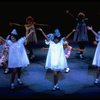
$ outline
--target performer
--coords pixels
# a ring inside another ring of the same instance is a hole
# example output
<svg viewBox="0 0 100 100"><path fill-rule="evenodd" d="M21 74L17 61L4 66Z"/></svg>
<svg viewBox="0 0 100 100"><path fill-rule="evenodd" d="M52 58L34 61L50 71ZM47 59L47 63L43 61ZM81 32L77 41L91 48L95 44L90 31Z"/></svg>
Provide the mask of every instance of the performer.
<svg viewBox="0 0 100 100"><path fill-rule="evenodd" d="M68 41L65 41L63 47L64 45L64 50L66 59L68 59L70 57L71 53L72 50L77 51L85 51L79 48L74 48L68 44ZM67 74L70 70L70 68L68 66L66 69L65 67L65 71Z"/></svg>
<svg viewBox="0 0 100 100"><path fill-rule="evenodd" d="M8 66L8 50L9 48L6 43L3 43L1 39L0 42L1 40L0 44L1 42L0 47L0 65L4 70L4 74L7 74L9 71L7 64Z"/></svg>
<svg viewBox="0 0 100 100"><path fill-rule="evenodd" d="M21 78L21 68L23 68L27 66L28 64L29 66L29 59L28 59L24 45L24 43L28 37L32 34L33 31L29 31L31 32L25 37L21 37L23 38L18 39L18 35L16 35L21 33L17 33L17 30L15 29L13 29L9 38L9 40L6 40L0 36L0 38L1 40L6 42L9 46L9 51L8 55L9 53L8 58L8 68L12 69L11 80L11 89L14 89L15 87L14 81L17 73L18 76L17 79L18 84L22 85L23 84L20 78Z"/></svg>
<svg viewBox="0 0 100 100"><path fill-rule="evenodd" d="M92 64L93 65L97 66L96 77L95 82L93 83L97 84L99 82L100 70L100 31L96 32L92 29L94 28L88 26L88 30L90 30L95 36L96 41L98 42L94 56Z"/></svg>
<svg viewBox="0 0 100 100"><path fill-rule="evenodd" d="M88 42L87 28L86 22L84 22L88 19L85 18L85 14L82 12L81 11L78 15L77 21L76 32L74 34L74 42L75 40L78 44L80 49L85 49L85 44L87 40ZM79 57L81 58L85 57L83 55L84 51L80 51L80 53Z"/></svg>
<svg viewBox="0 0 100 100"><path fill-rule="evenodd" d="M77 25L75 30L77 31L74 33L74 39L73 40L78 43L79 48L85 50L85 44L88 40L87 28L86 21L87 20L89 20L84 16L86 15L82 12L79 12L77 16L77 17L76 19L71 13L70 14L68 10L67 12L68 14L74 18L75 18L76 21L77 21ZM84 51L80 51L79 56L82 60L84 57L83 55Z"/></svg>
<svg viewBox="0 0 100 100"><path fill-rule="evenodd" d="M30 31L34 31L32 33L27 40L26 44L26 48L28 52L29 58L31 60L35 57L35 53L34 55L33 50L34 46L32 45L37 44L38 40L37 41L37 36L35 28L35 25L42 26L48 26L45 24L39 24L35 22L33 17L32 16L28 16L26 19L26 24L25 25L21 25L16 23L10 23L11 27L13 25L20 26L24 26L26 30L26 35L30 33Z"/></svg>
<svg viewBox="0 0 100 100"><path fill-rule="evenodd" d="M49 47L47 56L46 61L45 68L47 69L51 69L53 71L54 75L53 80L54 78L54 85L53 90L55 90L59 89L58 82L59 78L58 80L58 75L59 71L65 70L66 67L68 67L67 62L64 51L63 44L66 39L66 37L65 37L61 39L59 30L57 29L55 29L55 32L52 38L54 40L52 40L49 38L48 37L40 27L39 29L42 33L46 39L49 43Z"/></svg>

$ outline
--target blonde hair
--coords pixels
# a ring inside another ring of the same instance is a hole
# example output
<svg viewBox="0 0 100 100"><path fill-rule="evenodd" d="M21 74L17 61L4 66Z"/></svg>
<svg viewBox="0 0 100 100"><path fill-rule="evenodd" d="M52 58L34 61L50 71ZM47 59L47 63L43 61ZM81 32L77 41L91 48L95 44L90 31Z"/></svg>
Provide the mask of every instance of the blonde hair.
<svg viewBox="0 0 100 100"><path fill-rule="evenodd" d="M34 20L32 16L28 16L26 19L26 22L30 21L29 20L33 22Z"/></svg>
<svg viewBox="0 0 100 100"><path fill-rule="evenodd" d="M64 41L64 45L68 45L68 41Z"/></svg>
<svg viewBox="0 0 100 100"><path fill-rule="evenodd" d="M85 16L86 15L82 12L79 12L78 15L78 17L80 17L84 18Z"/></svg>

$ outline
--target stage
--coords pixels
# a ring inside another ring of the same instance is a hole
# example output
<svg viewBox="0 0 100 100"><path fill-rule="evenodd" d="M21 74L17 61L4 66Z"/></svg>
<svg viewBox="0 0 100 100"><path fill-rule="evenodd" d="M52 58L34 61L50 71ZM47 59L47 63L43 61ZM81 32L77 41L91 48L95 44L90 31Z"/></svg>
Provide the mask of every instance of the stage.
<svg viewBox="0 0 100 100"><path fill-rule="evenodd" d="M63 78L62 77L59 81L59 84L60 90L54 91L52 91L53 84L51 79L48 80L46 76L47 76L47 74L51 76L51 72L47 73L47 71L44 66L45 66L45 61L47 53L47 50L43 50L41 49L44 45L44 41L40 41L34 49L33 52L35 53L35 57L29 66L23 69L22 70L22 80L24 84L22 86L18 86L17 82L15 82L16 87L15 88L14 90L10 90L10 73L8 74L3 74L3 70L4 69L0 68L0 97L8 98L9 97L14 97L18 98L22 97L26 98L33 97L40 97L40 98L44 96L45 97L70 97L75 96L75 97L79 96L84 98L85 97L99 96L100 92L100 85L94 85L95 74L95 70L96 68L92 66L91 65L93 58L96 46L90 43L87 43L86 48L84 54L85 59L81 59L76 55L77 51L72 51L71 54L70 58L68 60L67 59L70 70L70 72L68 73L62 72ZM77 44L73 42L69 42L71 46L76 47L77 47Z"/></svg>

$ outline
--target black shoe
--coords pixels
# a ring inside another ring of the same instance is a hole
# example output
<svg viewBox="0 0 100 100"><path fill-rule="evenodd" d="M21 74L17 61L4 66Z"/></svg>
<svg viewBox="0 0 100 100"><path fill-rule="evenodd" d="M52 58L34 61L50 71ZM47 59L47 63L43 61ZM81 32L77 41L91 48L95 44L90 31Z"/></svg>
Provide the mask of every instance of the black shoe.
<svg viewBox="0 0 100 100"><path fill-rule="evenodd" d="M79 56L82 60L84 58L82 54L79 55Z"/></svg>
<svg viewBox="0 0 100 100"><path fill-rule="evenodd" d="M65 73L69 73L70 71L70 69L68 68L66 68Z"/></svg>
<svg viewBox="0 0 100 100"><path fill-rule="evenodd" d="M99 79L96 79L94 82L94 84L98 84L99 83Z"/></svg>
<svg viewBox="0 0 100 100"><path fill-rule="evenodd" d="M15 87L14 83L11 83L10 88L12 90L16 89L15 88Z"/></svg>
<svg viewBox="0 0 100 100"><path fill-rule="evenodd" d="M31 61L34 57L35 59L35 55L33 55L30 57Z"/></svg>
<svg viewBox="0 0 100 100"><path fill-rule="evenodd" d="M7 69L9 68L5 69L4 74L8 74L9 73L9 69Z"/></svg>
<svg viewBox="0 0 100 100"><path fill-rule="evenodd" d="M23 85L23 82L19 79L17 79L17 83L20 85Z"/></svg>
<svg viewBox="0 0 100 100"><path fill-rule="evenodd" d="M52 90L53 91L60 90L60 88L56 85L55 85Z"/></svg>

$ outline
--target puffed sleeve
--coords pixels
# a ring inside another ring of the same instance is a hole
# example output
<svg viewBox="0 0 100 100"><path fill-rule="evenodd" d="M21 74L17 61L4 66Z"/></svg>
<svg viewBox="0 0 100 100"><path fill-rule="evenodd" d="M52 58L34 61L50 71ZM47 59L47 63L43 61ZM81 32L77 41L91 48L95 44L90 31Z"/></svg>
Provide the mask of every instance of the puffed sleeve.
<svg viewBox="0 0 100 100"><path fill-rule="evenodd" d="M26 37L22 37L21 40L20 38L18 42L23 44L24 43L26 42Z"/></svg>
<svg viewBox="0 0 100 100"><path fill-rule="evenodd" d="M11 40L6 40L6 43L10 46L12 44Z"/></svg>

